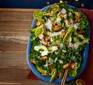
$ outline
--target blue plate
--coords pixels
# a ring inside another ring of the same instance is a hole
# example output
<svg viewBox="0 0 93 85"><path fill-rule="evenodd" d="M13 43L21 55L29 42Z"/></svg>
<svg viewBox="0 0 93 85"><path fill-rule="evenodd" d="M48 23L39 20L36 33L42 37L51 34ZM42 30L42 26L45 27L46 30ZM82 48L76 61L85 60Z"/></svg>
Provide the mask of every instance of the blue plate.
<svg viewBox="0 0 93 85"><path fill-rule="evenodd" d="M38 71L35 66L35 65L31 63L29 58L28 57L31 53L31 41L29 37L27 48L26 56L27 62L29 67L36 76L41 79L45 81L49 81L48 82L50 81L50 77L48 77L44 76L39 72ZM88 58L89 44L90 43L86 44L85 49L84 47L83 57L81 65L80 70L77 76L75 77L68 76L66 80L66 82L68 82L78 77L83 71L87 63ZM61 81L61 79L59 78L57 78L52 82L56 83L60 83ZM33 19L32 23L32 27L35 27L36 19ZM40 10L43 11L49 7L53 5L49 5ZM90 27L88 27L88 36L90 39ZM67 7L71 8L74 6L68 5L67 6Z"/></svg>

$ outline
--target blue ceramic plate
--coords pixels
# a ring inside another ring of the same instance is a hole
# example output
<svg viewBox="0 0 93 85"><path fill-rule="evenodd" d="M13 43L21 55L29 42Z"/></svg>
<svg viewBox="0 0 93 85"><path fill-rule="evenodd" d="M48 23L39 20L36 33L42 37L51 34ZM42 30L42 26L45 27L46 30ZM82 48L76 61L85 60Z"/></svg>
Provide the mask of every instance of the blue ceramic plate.
<svg viewBox="0 0 93 85"><path fill-rule="evenodd" d="M26 56L27 62L29 66L29 67L36 76L41 79L45 81L49 81L48 82L50 81L50 77L48 77L41 75L40 71L39 73L38 71L35 66L35 65L31 63L29 58L28 57L31 53L31 41L29 37L27 48ZM68 76L66 80L66 82L70 81L78 77L83 71L87 63L88 58L89 44L90 43L86 44L83 54L83 57L81 65L80 70L77 76L75 77ZM61 79L57 78L52 82L56 83L60 83L61 81ZM32 27L35 27L36 19L33 19L32 23ZM52 5L49 5L40 10L43 11ZM90 27L88 27L88 37L90 37ZM71 8L74 6L67 5L67 7Z"/></svg>

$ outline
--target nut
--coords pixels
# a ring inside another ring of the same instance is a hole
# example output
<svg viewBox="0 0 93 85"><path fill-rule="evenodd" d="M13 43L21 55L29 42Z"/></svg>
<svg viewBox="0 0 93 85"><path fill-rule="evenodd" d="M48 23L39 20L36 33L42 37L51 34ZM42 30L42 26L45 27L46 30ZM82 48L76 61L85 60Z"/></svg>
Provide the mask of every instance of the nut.
<svg viewBox="0 0 93 85"><path fill-rule="evenodd" d="M81 13L79 12L73 12L76 14L74 15L80 18L81 17Z"/></svg>
<svg viewBox="0 0 93 85"><path fill-rule="evenodd" d="M61 33L60 37L63 38L66 33L66 31L64 29Z"/></svg>
<svg viewBox="0 0 93 85"><path fill-rule="evenodd" d="M43 21L37 21L36 24L36 26L39 26L43 24Z"/></svg>
<svg viewBox="0 0 93 85"><path fill-rule="evenodd" d="M65 14L60 14L60 17L63 18L64 18Z"/></svg>
<svg viewBox="0 0 93 85"><path fill-rule="evenodd" d="M31 63L36 64L35 59L30 59Z"/></svg>
<svg viewBox="0 0 93 85"><path fill-rule="evenodd" d="M67 69L69 67L69 63L65 63L67 64L63 65L63 69Z"/></svg>
<svg viewBox="0 0 93 85"><path fill-rule="evenodd" d="M43 56L39 58L41 59L39 60L45 60L49 57L45 56Z"/></svg>
<svg viewBox="0 0 93 85"><path fill-rule="evenodd" d="M70 66L71 69L75 69L76 66L75 63L72 63Z"/></svg>
<svg viewBox="0 0 93 85"><path fill-rule="evenodd" d="M53 26L53 28L56 32L57 31L61 30L61 27L57 25Z"/></svg>

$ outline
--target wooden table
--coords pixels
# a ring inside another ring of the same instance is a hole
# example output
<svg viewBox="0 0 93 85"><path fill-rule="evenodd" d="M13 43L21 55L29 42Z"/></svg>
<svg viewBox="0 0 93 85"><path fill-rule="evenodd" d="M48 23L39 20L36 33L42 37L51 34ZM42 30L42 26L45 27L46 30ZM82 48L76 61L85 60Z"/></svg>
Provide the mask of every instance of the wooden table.
<svg viewBox="0 0 93 85"><path fill-rule="evenodd" d="M26 52L27 42L29 34L30 26L31 28L31 23L33 18L32 15L33 11L37 10L35 9L15 9L11 8L13 9L0 8L0 85L38 85L36 84L41 85L58 85L56 84L52 84L39 80L29 80L27 77L30 71L27 64L26 59Z"/></svg>
<svg viewBox="0 0 93 85"><path fill-rule="evenodd" d="M57 85L59 84L55 84L46 82L39 80L32 80L28 79L28 75L30 71L30 70L27 64L26 59L26 53L27 41L30 33L29 29L30 31L31 23L33 18L32 13L37 9L17 9L11 8L13 9L0 8L0 85ZM93 60L91 60L93 56L93 39L91 35L90 39L91 37L91 46L90 44L91 50L90 48L89 55L90 61L87 63L91 62L92 66L91 65L91 69L93 65ZM93 29L91 27L91 34L93 33ZM91 16L87 17L90 19L91 19ZM91 25L92 27L92 22L90 23ZM91 73L93 73L92 70Z"/></svg>

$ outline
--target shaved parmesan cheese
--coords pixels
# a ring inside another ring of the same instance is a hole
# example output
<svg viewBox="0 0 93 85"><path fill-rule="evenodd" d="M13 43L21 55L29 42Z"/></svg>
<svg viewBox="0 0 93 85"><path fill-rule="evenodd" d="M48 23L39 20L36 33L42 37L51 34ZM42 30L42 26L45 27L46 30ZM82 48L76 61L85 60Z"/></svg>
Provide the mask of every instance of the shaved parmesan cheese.
<svg viewBox="0 0 93 85"><path fill-rule="evenodd" d="M61 11L62 14L66 14L66 9L63 8Z"/></svg>
<svg viewBox="0 0 93 85"><path fill-rule="evenodd" d="M64 20L66 27L69 27L70 25L68 20L66 19Z"/></svg>
<svg viewBox="0 0 93 85"><path fill-rule="evenodd" d="M46 28L50 30L51 32L52 28L52 23L50 19L48 19L48 20L45 24Z"/></svg>
<svg viewBox="0 0 93 85"><path fill-rule="evenodd" d="M57 25L61 26L61 18L59 16L56 20Z"/></svg>
<svg viewBox="0 0 93 85"><path fill-rule="evenodd" d="M77 23L72 26L76 29L77 29L79 25L79 23Z"/></svg>
<svg viewBox="0 0 93 85"><path fill-rule="evenodd" d="M42 34L40 34L39 37L39 39L43 39L44 35Z"/></svg>
<svg viewBox="0 0 93 85"><path fill-rule="evenodd" d="M47 64L43 65L46 67L49 65Z"/></svg>
<svg viewBox="0 0 93 85"><path fill-rule="evenodd" d="M51 58L49 58L49 64L53 64L53 59Z"/></svg>
<svg viewBox="0 0 93 85"><path fill-rule="evenodd" d="M61 48L63 48L63 44L61 42L60 47Z"/></svg>
<svg viewBox="0 0 93 85"><path fill-rule="evenodd" d="M40 51L42 57L43 56L48 55L48 52L47 47L46 47L42 45L40 46L36 46L35 45L34 50L39 51L41 49L44 51Z"/></svg>
<svg viewBox="0 0 93 85"><path fill-rule="evenodd" d="M50 37L50 41L53 42L53 39L51 38Z"/></svg>
<svg viewBox="0 0 93 85"><path fill-rule="evenodd" d="M42 56L48 55L48 51L42 51L41 53L41 57Z"/></svg>
<svg viewBox="0 0 93 85"><path fill-rule="evenodd" d="M53 46L52 48L51 46L51 49L53 52L59 49L58 48L57 46Z"/></svg>
<svg viewBox="0 0 93 85"><path fill-rule="evenodd" d="M63 50L61 51L65 53L66 51L67 50Z"/></svg>
<svg viewBox="0 0 93 85"><path fill-rule="evenodd" d="M62 64L63 64L63 60L59 60L59 63Z"/></svg>
<svg viewBox="0 0 93 85"><path fill-rule="evenodd" d="M73 44L73 48L77 49L79 47L80 43L78 41L77 43Z"/></svg>
<svg viewBox="0 0 93 85"><path fill-rule="evenodd" d="M54 63L56 63L58 59L57 56L54 61Z"/></svg>
<svg viewBox="0 0 93 85"><path fill-rule="evenodd" d="M61 33L61 31L57 32L53 32L53 33L51 32L47 32L47 33L50 37L60 35Z"/></svg>
<svg viewBox="0 0 93 85"><path fill-rule="evenodd" d="M73 46L71 42L70 41L69 45L71 48Z"/></svg>
<svg viewBox="0 0 93 85"><path fill-rule="evenodd" d="M61 32L57 32L51 33L53 32L47 32L48 35L52 37L52 36L56 36L61 34Z"/></svg>
<svg viewBox="0 0 93 85"><path fill-rule="evenodd" d="M34 50L38 51L39 49L38 50L39 46L35 46L34 49Z"/></svg>

